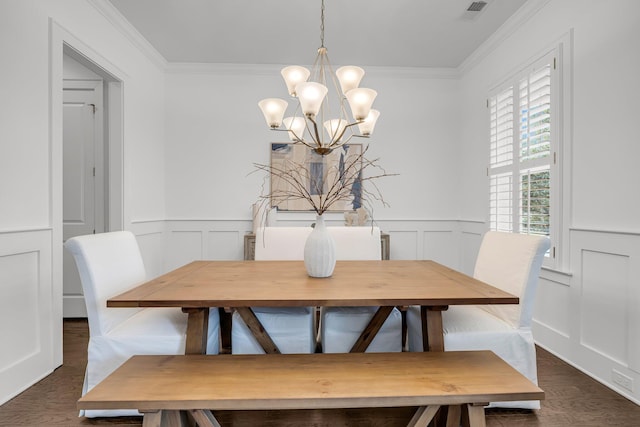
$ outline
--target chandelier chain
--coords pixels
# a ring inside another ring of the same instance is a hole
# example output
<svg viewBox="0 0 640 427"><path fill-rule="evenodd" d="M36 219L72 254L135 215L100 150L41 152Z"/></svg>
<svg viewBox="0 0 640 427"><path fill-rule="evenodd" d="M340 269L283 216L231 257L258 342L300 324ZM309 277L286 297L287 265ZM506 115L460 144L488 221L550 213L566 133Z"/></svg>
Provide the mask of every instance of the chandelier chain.
<svg viewBox="0 0 640 427"><path fill-rule="evenodd" d="M324 0L322 0L321 5L321 23L320 28L321 48L324 48L324 13L325 9Z"/></svg>

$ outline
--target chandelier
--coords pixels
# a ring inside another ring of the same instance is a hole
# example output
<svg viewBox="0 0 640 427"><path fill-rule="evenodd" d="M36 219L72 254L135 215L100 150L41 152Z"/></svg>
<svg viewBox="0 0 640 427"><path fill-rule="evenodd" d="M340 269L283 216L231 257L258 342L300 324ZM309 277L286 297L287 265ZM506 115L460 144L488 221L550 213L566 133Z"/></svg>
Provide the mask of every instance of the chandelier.
<svg viewBox="0 0 640 427"><path fill-rule="evenodd" d="M311 70L300 66L290 66L283 68L281 72L290 95L297 100L297 106L292 116L284 117L288 105L287 101L277 98L262 99L258 104L262 111L269 127L273 130L286 131L291 141L303 144L321 155L326 155L336 148L348 143L352 137L370 137L380 113L371 107L378 92L372 89L358 87L365 71L358 66L344 66L337 69L334 74L324 43L324 0L322 0L320 35L321 43ZM335 91L334 99L328 95L330 85ZM351 116L347 115L346 102L350 106ZM353 132L356 125L359 133Z"/></svg>

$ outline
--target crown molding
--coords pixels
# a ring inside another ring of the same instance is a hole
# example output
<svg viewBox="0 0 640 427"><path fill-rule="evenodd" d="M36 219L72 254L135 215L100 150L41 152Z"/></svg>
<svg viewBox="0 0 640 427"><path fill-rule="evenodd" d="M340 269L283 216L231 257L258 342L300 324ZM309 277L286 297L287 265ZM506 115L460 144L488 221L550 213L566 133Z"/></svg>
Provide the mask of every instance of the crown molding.
<svg viewBox="0 0 640 427"><path fill-rule="evenodd" d="M473 52L457 67L457 71L460 76L464 75L477 65L486 57L517 31L520 27L534 16L552 0L528 0L525 4L512 15L506 22Z"/></svg>
<svg viewBox="0 0 640 427"><path fill-rule="evenodd" d="M168 62L164 70L169 74L203 74L234 75L238 74L247 75L273 76L279 74L281 69L287 65L269 64L242 64L220 63L188 63ZM396 78L439 79L457 79L461 76L455 68L431 68L409 67L389 67L371 66L373 67L366 67L367 76L387 78L389 77Z"/></svg>
<svg viewBox="0 0 640 427"><path fill-rule="evenodd" d="M108 0L86 0L91 5L115 27L119 31L142 53L154 64L164 71L167 66L167 61L138 31Z"/></svg>
<svg viewBox="0 0 640 427"><path fill-rule="evenodd" d="M366 71L370 76L379 77L385 77L411 79L411 78L424 79L459 79L461 75L456 68L442 68L420 67L387 67L373 66L371 67L366 67Z"/></svg>
<svg viewBox="0 0 640 427"><path fill-rule="evenodd" d="M284 66L275 64L251 64L229 63L201 63L179 62L168 62L165 71L169 74L206 74L229 75L239 74L246 75L253 75L268 76L278 74Z"/></svg>

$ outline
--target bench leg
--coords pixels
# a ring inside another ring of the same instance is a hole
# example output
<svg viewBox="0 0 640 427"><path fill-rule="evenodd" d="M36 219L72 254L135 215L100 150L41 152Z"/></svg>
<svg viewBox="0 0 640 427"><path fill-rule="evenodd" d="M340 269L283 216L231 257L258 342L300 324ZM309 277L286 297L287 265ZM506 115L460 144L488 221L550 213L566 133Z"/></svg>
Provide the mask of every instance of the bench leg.
<svg viewBox="0 0 640 427"><path fill-rule="evenodd" d="M469 424L470 427L486 427L486 424L484 408L485 404L476 405L472 404L467 405Z"/></svg>
<svg viewBox="0 0 640 427"><path fill-rule="evenodd" d="M441 406L438 405L432 405L428 406L419 407L418 409L410 421L407 427L426 427L436 414Z"/></svg>
<svg viewBox="0 0 640 427"><path fill-rule="evenodd" d="M188 314L187 325L187 329L185 350L185 354L206 354L208 331L209 307L205 308L183 308L182 311Z"/></svg>
<svg viewBox="0 0 640 427"><path fill-rule="evenodd" d="M444 351L444 346L442 311L448 310L448 306L422 306L421 309L422 331L423 335L423 351Z"/></svg>
<svg viewBox="0 0 640 427"><path fill-rule="evenodd" d="M199 427L221 427L217 420L214 416L210 410L189 410L194 419L197 423Z"/></svg>

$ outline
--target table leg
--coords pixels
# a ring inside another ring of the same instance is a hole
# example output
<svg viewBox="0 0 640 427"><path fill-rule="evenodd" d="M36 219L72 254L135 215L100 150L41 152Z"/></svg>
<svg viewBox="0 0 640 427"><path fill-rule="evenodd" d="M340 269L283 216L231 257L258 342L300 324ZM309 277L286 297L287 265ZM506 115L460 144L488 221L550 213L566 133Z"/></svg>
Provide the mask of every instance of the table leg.
<svg viewBox="0 0 640 427"><path fill-rule="evenodd" d="M232 309L220 307L219 309L220 323L220 354L232 354L231 343L232 316Z"/></svg>
<svg viewBox="0 0 640 427"><path fill-rule="evenodd" d="M185 354L206 354L208 330L209 308L205 307L203 308L182 308L182 311L188 314L188 318L186 339Z"/></svg>
<svg viewBox="0 0 640 427"><path fill-rule="evenodd" d="M187 412L179 410L164 410L163 412L162 427L186 427L190 426L188 417Z"/></svg>
<svg viewBox="0 0 640 427"><path fill-rule="evenodd" d="M433 418L438 411L440 407L439 405L430 405L428 406L419 407L407 426L408 427L417 427L419 426L426 427Z"/></svg>
<svg viewBox="0 0 640 427"><path fill-rule="evenodd" d="M143 422L142 427L161 427L162 421L163 411L159 410L158 411L148 412L143 412Z"/></svg>
<svg viewBox="0 0 640 427"><path fill-rule="evenodd" d="M265 351L266 354L280 354L280 351L254 313L249 307L237 307L236 310L256 339Z"/></svg>
<svg viewBox="0 0 640 427"><path fill-rule="evenodd" d="M363 331L358 339L350 350L350 353L365 352L368 347L394 308L393 306L381 306L379 308Z"/></svg>
<svg viewBox="0 0 640 427"><path fill-rule="evenodd" d="M467 407L468 411L469 425L471 427L486 427L486 423L484 407L485 404L468 404Z"/></svg>
<svg viewBox="0 0 640 427"><path fill-rule="evenodd" d="M448 405L448 413L446 419L446 427L459 427L461 424L461 417L462 409L461 405Z"/></svg>
<svg viewBox="0 0 640 427"><path fill-rule="evenodd" d="M422 306L421 309L422 329L423 339L423 351L444 351L444 339L443 334L442 311L448 310L448 306Z"/></svg>
<svg viewBox="0 0 640 427"><path fill-rule="evenodd" d="M187 414L186 412L178 410L159 410L157 411L153 411L143 412L143 420L142 427L186 427L190 425ZM204 424L202 425L206 426L208 425Z"/></svg>
<svg viewBox="0 0 640 427"><path fill-rule="evenodd" d="M190 410L190 412L196 422L198 426L207 427L221 427L221 426L210 410Z"/></svg>

